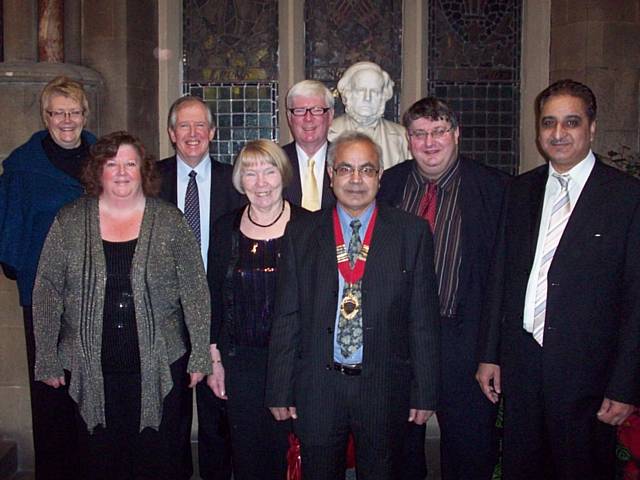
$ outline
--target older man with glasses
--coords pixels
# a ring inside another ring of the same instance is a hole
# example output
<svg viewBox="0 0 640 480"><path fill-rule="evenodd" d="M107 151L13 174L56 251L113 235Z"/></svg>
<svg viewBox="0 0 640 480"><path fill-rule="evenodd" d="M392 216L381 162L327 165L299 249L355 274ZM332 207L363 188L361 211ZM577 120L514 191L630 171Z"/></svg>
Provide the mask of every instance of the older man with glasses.
<svg viewBox="0 0 640 480"><path fill-rule="evenodd" d="M305 80L295 84L288 92L286 101L287 107L287 119L294 141L282 147L288 156L293 168L293 178L284 195L285 199L294 204L311 211L333 206L336 200L330 187L330 182L326 169L326 156L328 147L327 134L334 115L334 99L331 93L321 82L313 80Z"/></svg>

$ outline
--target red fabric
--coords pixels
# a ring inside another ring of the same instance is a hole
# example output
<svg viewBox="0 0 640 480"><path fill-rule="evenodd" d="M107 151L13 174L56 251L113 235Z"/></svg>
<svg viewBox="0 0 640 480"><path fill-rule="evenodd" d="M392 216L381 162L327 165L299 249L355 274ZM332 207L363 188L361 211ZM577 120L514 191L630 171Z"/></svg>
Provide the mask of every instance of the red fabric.
<svg viewBox="0 0 640 480"><path fill-rule="evenodd" d="M348 443L346 453L346 466L348 469L355 468L356 463L355 450L355 444L354 439L352 434L349 434Z"/></svg>
<svg viewBox="0 0 640 480"><path fill-rule="evenodd" d="M300 450L300 440L292 433L290 433L288 438L289 442L289 448L287 454L287 460L288 464L287 473L287 480L302 480L302 470ZM355 468L355 442L352 434L349 434L348 443L346 451L346 468Z"/></svg>
<svg viewBox="0 0 640 480"><path fill-rule="evenodd" d="M630 457L623 467L623 480L640 480L640 413L637 409L618 429L618 439L621 446L626 448Z"/></svg>
<svg viewBox="0 0 640 480"><path fill-rule="evenodd" d="M437 185L434 183L429 183L427 189L424 194L421 200L419 208L422 217L427 220L431 228L431 231L434 232L435 226L437 207Z"/></svg>
<svg viewBox="0 0 640 480"><path fill-rule="evenodd" d="M300 443L298 438L291 432L288 437L289 443L289 448L287 454L287 460L288 464L287 473L287 480L302 480L302 471L300 451Z"/></svg>

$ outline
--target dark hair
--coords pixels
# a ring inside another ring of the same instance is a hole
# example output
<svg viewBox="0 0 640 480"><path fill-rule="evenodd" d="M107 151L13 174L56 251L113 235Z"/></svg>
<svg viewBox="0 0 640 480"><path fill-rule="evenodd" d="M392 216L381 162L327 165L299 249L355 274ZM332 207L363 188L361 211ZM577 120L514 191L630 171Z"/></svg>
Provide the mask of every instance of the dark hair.
<svg viewBox="0 0 640 480"><path fill-rule="evenodd" d="M541 113L545 103L550 97L563 95L567 95L581 99L585 107L586 113L590 123L595 120L597 112L597 107L596 98L592 90L586 85L571 79L562 79L551 84L536 97L535 104L535 108L536 118L540 118Z"/></svg>
<svg viewBox="0 0 640 480"><path fill-rule="evenodd" d="M103 192L102 179L103 168L106 161L116 156L119 148L123 145L130 145L135 149L140 159L140 169L142 189L145 196L149 197L156 196L159 191L160 184L154 158L148 154L142 142L135 136L125 131L116 131L101 137L90 149L90 155L82 173L82 181L89 196L97 197Z"/></svg>
<svg viewBox="0 0 640 480"><path fill-rule="evenodd" d="M413 121L421 118L425 118L434 121L443 120L448 121L453 129L458 128L459 123L455 113L445 102L434 97L425 97L412 105L404 114L402 120L404 126L408 129Z"/></svg>

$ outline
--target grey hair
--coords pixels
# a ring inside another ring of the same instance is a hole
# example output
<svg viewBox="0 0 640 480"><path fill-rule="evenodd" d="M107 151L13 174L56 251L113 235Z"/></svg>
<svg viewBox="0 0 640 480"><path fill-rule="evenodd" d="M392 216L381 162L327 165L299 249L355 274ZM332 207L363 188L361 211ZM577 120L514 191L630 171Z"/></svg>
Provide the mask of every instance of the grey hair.
<svg viewBox="0 0 640 480"><path fill-rule="evenodd" d="M293 99L296 97L313 97L311 96L323 97L328 108L333 109L335 100L331 92L322 82L315 80L303 80L293 85L289 90L287 94L286 101L287 108L292 108Z"/></svg>
<svg viewBox="0 0 640 480"><path fill-rule="evenodd" d="M364 133L352 130L344 131L344 132L331 142L327 154L327 165L329 168L334 165L338 149L342 146L351 143L367 143L373 147L378 161L379 168L383 169L382 160L382 149L370 136Z"/></svg>
<svg viewBox="0 0 640 480"><path fill-rule="evenodd" d="M177 119L177 113L179 109L183 106L188 103L197 103L203 106L207 113L207 120L210 128L214 128L216 126L213 117L212 113L208 105L201 98L194 96L190 95L186 95L177 99L171 106L169 111L167 124L168 128L174 130L176 125Z"/></svg>

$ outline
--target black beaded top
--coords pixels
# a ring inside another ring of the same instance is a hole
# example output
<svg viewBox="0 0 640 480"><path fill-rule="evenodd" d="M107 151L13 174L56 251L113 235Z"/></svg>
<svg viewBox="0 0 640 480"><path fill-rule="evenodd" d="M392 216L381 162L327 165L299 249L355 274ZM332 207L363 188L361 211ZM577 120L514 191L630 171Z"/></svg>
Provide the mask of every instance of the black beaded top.
<svg viewBox="0 0 640 480"><path fill-rule="evenodd" d="M253 347L267 347L269 343L269 337L272 321L277 279L277 261L281 246L281 238L265 240L256 240L248 238L239 232L239 253L238 261L232 275L233 313L229 332L235 344Z"/></svg>
<svg viewBox="0 0 640 480"><path fill-rule="evenodd" d="M103 241L107 275L103 316L102 351L102 368L104 373L134 373L140 371L140 360L137 329L130 275L131 265L137 242L137 238L129 241L117 242Z"/></svg>

